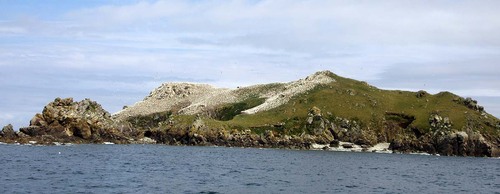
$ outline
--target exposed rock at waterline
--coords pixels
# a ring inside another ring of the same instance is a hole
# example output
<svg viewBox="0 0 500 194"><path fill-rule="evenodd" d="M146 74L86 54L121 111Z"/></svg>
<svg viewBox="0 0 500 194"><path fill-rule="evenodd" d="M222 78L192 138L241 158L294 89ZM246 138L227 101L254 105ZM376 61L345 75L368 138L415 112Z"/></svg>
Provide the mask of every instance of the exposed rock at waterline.
<svg viewBox="0 0 500 194"><path fill-rule="evenodd" d="M117 140L119 141L125 139L122 134L116 128L110 114L101 107L101 105L89 99L86 99L79 102L74 102L72 98L57 98L44 107L42 113L38 113L31 119L29 127L20 128L20 131L25 134L32 137L41 137L66 140L74 140L74 138L81 139L85 141L92 141Z"/></svg>

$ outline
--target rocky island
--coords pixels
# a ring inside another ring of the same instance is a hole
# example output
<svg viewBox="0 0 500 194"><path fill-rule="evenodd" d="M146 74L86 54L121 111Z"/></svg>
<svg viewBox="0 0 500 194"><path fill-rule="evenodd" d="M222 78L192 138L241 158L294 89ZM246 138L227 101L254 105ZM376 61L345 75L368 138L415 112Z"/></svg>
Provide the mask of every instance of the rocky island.
<svg viewBox="0 0 500 194"><path fill-rule="evenodd" d="M207 145L249 147L271 147L276 148L374 151L385 151L407 153L413 152L446 155L500 157L500 120L487 112L474 99L461 97L448 92L430 94L424 91L412 92L379 89L364 82L341 77L329 71L321 71L300 80L287 83L274 83L231 89L217 88L204 84L182 83L165 83L154 90L141 101L129 106L112 115L95 102L88 99L76 102L71 98L58 98L46 105L41 113L35 115L28 126L15 131L11 125L5 126L0 133L0 142L11 143L57 144L62 143L96 143L111 142L119 144L138 143L153 143L175 145ZM388 145L381 149L375 149L381 145Z"/></svg>

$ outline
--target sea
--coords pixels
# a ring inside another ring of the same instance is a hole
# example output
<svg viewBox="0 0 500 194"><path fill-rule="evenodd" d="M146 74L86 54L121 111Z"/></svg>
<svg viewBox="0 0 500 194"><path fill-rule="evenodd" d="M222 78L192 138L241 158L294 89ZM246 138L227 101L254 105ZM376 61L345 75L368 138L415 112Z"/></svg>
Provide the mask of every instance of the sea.
<svg viewBox="0 0 500 194"><path fill-rule="evenodd" d="M409 193L500 193L500 158L451 157L426 155L343 152L300 150L243 148L178 146L156 145L79 145L57 146L7 145L0 145L0 193L223 193Z"/></svg>

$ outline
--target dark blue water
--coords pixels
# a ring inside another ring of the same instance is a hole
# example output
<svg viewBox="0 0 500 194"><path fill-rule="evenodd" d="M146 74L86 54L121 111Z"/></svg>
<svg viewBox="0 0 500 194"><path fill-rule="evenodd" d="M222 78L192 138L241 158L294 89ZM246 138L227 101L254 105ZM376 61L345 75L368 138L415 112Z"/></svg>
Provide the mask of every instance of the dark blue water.
<svg viewBox="0 0 500 194"><path fill-rule="evenodd" d="M209 147L178 147L158 145L85 145L63 146L32 146L0 145L0 193L339 193L500 193L500 160L488 158L439 157L435 156L363 153L316 151L297 151L291 150Z"/></svg>

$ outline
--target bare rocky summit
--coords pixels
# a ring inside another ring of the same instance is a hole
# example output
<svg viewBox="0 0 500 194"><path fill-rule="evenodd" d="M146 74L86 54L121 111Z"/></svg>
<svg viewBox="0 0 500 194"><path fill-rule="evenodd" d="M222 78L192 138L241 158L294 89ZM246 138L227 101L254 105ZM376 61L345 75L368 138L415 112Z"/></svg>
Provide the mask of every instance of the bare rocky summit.
<svg viewBox="0 0 500 194"><path fill-rule="evenodd" d="M308 91L321 84L327 84L336 81L327 75L331 72L324 71L319 72L300 80L287 83L279 83L264 85L259 85L234 89L218 88L205 84L183 83L166 83L155 89L143 100L114 114L114 118L118 120L125 120L132 116L145 115L172 110L178 114L191 115L202 114L220 105L239 102L250 96L254 96L265 99L264 103L241 112L245 114L253 114L275 108L286 103L293 97Z"/></svg>

